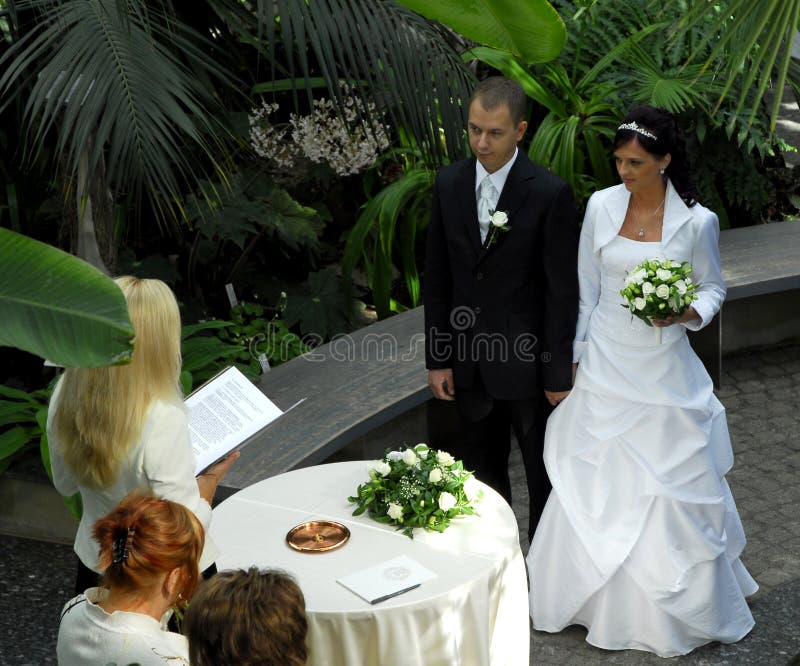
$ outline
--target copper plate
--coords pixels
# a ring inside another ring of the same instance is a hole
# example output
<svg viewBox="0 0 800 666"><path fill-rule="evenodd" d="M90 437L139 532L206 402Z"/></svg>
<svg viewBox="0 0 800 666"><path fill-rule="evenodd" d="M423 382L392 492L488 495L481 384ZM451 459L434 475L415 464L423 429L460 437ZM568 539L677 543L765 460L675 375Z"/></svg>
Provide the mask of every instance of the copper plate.
<svg viewBox="0 0 800 666"><path fill-rule="evenodd" d="M350 536L350 531L345 525L331 521L316 520L300 524L291 529L286 536L286 542L292 548L301 552L327 552L340 547L346 543Z"/></svg>

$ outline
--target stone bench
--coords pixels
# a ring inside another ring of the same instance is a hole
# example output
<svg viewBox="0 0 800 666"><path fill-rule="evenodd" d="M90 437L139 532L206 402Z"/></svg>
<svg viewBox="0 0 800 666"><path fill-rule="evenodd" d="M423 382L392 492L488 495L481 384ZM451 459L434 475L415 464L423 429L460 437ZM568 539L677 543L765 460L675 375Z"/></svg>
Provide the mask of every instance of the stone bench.
<svg viewBox="0 0 800 666"><path fill-rule="evenodd" d="M775 344L800 335L800 221L787 221L727 230L720 234L720 250L724 277L727 287L726 300L720 312L706 328L690 335L693 346L706 365L716 385L720 383L722 355L743 349Z"/></svg>
<svg viewBox="0 0 800 666"><path fill-rule="evenodd" d="M258 387L284 411L301 399L305 400L269 425L243 448L241 457L222 481L221 498L255 482L292 469L320 463L358 438L401 417L430 398L425 367L423 312L420 307L337 338L306 355L291 360L262 375Z"/></svg>

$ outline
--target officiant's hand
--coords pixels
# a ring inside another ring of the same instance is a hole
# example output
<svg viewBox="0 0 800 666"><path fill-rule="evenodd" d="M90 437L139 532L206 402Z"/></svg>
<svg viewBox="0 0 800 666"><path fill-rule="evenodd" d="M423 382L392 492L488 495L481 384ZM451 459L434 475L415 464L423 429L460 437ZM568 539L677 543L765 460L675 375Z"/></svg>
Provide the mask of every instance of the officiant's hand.
<svg viewBox="0 0 800 666"><path fill-rule="evenodd" d="M428 375L428 384L434 395L437 399L450 401L454 400L455 388L452 369L439 369L429 370Z"/></svg>
<svg viewBox="0 0 800 666"><path fill-rule="evenodd" d="M679 317L674 316L661 319L652 319L653 325L659 327L665 327L676 324L686 323L695 319L699 318L699 315L693 307L690 307Z"/></svg>
<svg viewBox="0 0 800 666"><path fill-rule="evenodd" d="M220 481L227 473L234 462L240 457L240 451L234 451L224 459L213 465L196 477L200 496L211 504L217 487Z"/></svg>

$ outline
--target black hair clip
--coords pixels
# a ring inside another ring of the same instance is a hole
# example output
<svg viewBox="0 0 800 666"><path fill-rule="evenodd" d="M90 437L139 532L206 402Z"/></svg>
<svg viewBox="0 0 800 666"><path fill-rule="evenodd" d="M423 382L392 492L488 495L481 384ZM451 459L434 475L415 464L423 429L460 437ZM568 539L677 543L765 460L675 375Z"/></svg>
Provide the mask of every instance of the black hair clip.
<svg viewBox="0 0 800 666"><path fill-rule="evenodd" d="M126 561L132 548L133 537L135 533L135 527L129 527L126 535L121 536L114 540L112 547L113 557L113 564L119 564Z"/></svg>

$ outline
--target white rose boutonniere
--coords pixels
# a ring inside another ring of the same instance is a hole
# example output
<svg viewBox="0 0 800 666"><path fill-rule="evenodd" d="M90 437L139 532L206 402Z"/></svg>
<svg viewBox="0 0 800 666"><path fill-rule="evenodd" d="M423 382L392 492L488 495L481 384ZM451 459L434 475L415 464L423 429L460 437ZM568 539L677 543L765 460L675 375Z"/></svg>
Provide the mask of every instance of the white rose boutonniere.
<svg viewBox="0 0 800 666"><path fill-rule="evenodd" d="M490 224L488 233L487 248L490 247L497 242L497 237L500 232L504 233L510 231L509 218L508 213L504 211L490 211Z"/></svg>

